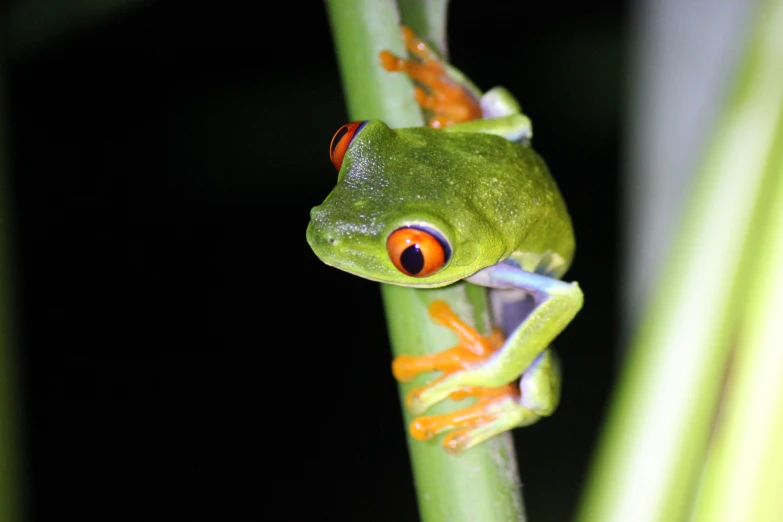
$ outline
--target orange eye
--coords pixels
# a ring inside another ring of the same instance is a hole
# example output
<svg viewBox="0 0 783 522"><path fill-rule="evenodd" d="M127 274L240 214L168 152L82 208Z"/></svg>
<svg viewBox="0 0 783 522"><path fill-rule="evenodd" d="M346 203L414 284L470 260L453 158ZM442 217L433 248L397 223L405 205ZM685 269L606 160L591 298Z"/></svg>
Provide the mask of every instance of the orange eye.
<svg viewBox="0 0 783 522"><path fill-rule="evenodd" d="M387 251L392 262L398 270L410 276L417 277L423 277L433 274L442 268L448 260L451 253L448 243L441 235L433 230L422 227L407 226L398 229L391 233L387 240Z"/></svg>
<svg viewBox="0 0 783 522"><path fill-rule="evenodd" d="M344 156L351 142L357 133L368 121L358 121L345 124L336 132L332 139L330 146L330 157L333 164L338 171L340 170Z"/></svg>

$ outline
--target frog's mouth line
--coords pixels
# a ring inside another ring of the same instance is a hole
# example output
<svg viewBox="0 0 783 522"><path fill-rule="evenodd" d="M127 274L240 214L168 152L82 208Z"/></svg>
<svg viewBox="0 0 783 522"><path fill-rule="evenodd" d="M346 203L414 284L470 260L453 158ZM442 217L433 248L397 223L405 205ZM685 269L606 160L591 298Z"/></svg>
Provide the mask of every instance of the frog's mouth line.
<svg viewBox="0 0 783 522"><path fill-rule="evenodd" d="M376 263L374 255L365 253L359 254L355 253L351 256L351 260L346 262L336 261L328 255L329 245L323 244L311 245L315 254L324 264L348 273L352 275L376 282L380 283L417 288L434 288L443 287L456 282L452 280L442 281L426 281L422 278L406 277L405 282L398 279L384 278L373 274L388 267L379 268L378 270L357 269L358 266L362 267L371 266ZM390 262L390 269L396 270Z"/></svg>
<svg viewBox="0 0 783 522"><path fill-rule="evenodd" d="M401 282L397 280L389 280L380 278L364 273L359 273L335 264L329 263L323 262L329 266L362 278L375 282L385 284L389 284L397 286L402 286L414 288L435 288L447 286L454 283L454 281L428 282L424 282L420 279L410 278L409 282Z"/></svg>

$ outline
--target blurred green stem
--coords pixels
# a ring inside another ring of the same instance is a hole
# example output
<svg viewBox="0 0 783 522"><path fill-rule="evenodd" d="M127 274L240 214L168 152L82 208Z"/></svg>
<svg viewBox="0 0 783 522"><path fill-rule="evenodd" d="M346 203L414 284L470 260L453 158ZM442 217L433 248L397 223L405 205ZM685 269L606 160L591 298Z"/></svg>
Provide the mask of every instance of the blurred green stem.
<svg viewBox="0 0 783 522"><path fill-rule="evenodd" d="M381 119L393 127L418 126L423 124L422 114L414 101L412 83L404 75L387 73L378 63L379 51L387 49L398 55L406 55L399 31L400 17L424 39L437 46L445 42L446 0L408 0L397 3L387 0L328 0L327 4L349 113L350 120ZM483 522L524 521L524 513L512 439L509 434L498 436L457 456L448 455L437 440L429 442L414 441L407 433L407 424L413 419L404 411L408 441L422 522L465 522L479 520ZM422 355L443 350L455 345L458 338L450 331L433 323L427 312L428 304L435 299L445 299L463 319L485 332L489 322L485 291L470 285L459 284L437 290L422 290L386 285L381 286L391 341L394 354ZM400 386L401 401L412 387L421 385L433 376L427 374ZM466 405L446 401L427 412L440 413Z"/></svg>
<svg viewBox="0 0 783 522"><path fill-rule="evenodd" d="M739 317L740 326L718 423L703 474L703 482L693 518L695 522L774 521L783 520L783 496L780 489L783 484L783 381L780 374L783 369L783 241L783 101L778 107L776 132L771 139L776 146L766 158L767 168L748 247L747 269L743 276L748 286L748 293ZM764 15L770 25L778 28L778 39L783 32L783 2L777 2L777 6L768 5ZM768 52L779 59L783 46L779 41L777 47L770 45ZM783 68L777 68L777 85L783 91Z"/></svg>
<svg viewBox="0 0 783 522"><path fill-rule="evenodd" d="M775 192L776 166L781 143L779 136L783 98L783 0L763 0L757 3L757 15L731 97L727 99L692 191L676 243L633 344L615 394L579 514L582 522L665 522L687 520L694 507L694 496L699 491L705 459L714 435L720 437L724 427L715 423L731 352L759 333L747 330L759 317L741 324L740 319L751 309L762 314L757 305L749 305L748 293L750 276L758 283L759 260L771 255L753 239L759 224L761 202ZM703 513L720 513L732 495L725 493L701 499L714 504ZM725 481L727 477L708 477L706 493ZM725 520L762 520L751 517L730 517ZM715 464L721 473L732 474L731 469ZM764 402L771 398L761 394L752 400ZM731 417L717 417L719 424ZM776 476L780 485L782 466Z"/></svg>

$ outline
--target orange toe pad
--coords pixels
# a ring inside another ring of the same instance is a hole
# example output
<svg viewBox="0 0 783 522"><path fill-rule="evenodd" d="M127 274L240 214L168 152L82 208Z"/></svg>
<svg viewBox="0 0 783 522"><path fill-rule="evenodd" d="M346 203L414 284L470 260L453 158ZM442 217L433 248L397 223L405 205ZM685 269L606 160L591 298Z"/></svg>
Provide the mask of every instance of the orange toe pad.
<svg viewBox="0 0 783 522"><path fill-rule="evenodd" d="M444 301L436 300L429 305L429 314L434 321L450 329L456 333L460 342L454 347L437 353L420 356L399 355L393 360L392 371L396 380L403 382L408 382L417 375L424 372L441 371L445 375L481 364L489 358L503 345L503 334L496 328L491 335L485 337L458 317Z"/></svg>
<svg viewBox="0 0 783 522"><path fill-rule="evenodd" d="M496 418L488 410L492 403L511 397L518 400L519 392L516 385L509 384L498 388L477 388L461 390L462 397L475 396L479 398L474 405L445 414L419 417L413 420L409 428L409 432L414 439L423 441L430 440L438 434L450 430L460 428L467 430L480 426ZM448 445L446 440L443 445Z"/></svg>
<svg viewBox="0 0 783 522"><path fill-rule="evenodd" d="M416 90L416 101L422 108L431 113L428 124L436 128L482 118L482 113L478 99L466 88L451 78L443 64L434 52L407 27L403 25L402 32L404 42L413 59L401 58L384 49L379 56L381 65L389 72L403 72L422 87Z"/></svg>

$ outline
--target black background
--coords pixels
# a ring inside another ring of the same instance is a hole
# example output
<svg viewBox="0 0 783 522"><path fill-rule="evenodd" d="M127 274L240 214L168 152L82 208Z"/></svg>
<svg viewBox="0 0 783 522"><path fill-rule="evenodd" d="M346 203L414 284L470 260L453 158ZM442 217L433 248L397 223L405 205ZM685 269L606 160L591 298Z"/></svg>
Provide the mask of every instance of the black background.
<svg viewBox="0 0 783 522"><path fill-rule="evenodd" d="M35 522L73 513L83 520L417 520L415 498L377 284L323 266L304 242L309 210L327 195L336 177L326 151L333 132L347 119L324 5L318 2L274 3L273 11L256 2L189 3L159 0L42 46L11 54L6 82L13 205L28 504ZM450 58L483 89L503 83L518 97L535 124L535 146L547 161L570 207L577 233L577 258L566 279L579 281L586 295L585 307L556 343L565 366L564 396L558 414L527 429L514 431L530 520L567 520L575 508L615 372L619 159L627 16L623 2L454 2L449 14Z"/></svg>

